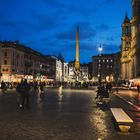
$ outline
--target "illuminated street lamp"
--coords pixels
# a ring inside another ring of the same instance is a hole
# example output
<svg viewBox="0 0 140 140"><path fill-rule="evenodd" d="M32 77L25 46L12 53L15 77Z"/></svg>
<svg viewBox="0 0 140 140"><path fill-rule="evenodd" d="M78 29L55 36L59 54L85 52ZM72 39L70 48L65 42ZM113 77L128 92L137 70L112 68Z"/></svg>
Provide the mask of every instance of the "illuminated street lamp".
<svg viewBox="0 0 140 140"><path fill-rule="evenodd" d="M102 46L101 45L98 49L98 50L101 56L102 49L103 50Z"/></svg>
<svg viewBox="0 0 140 140"><path fill-rule="evenodd" d="M98 76L99 80L99 85L101 82L101 54L103 49L101 45L100 46L98 49L99 53L99 72Z"/></svg>

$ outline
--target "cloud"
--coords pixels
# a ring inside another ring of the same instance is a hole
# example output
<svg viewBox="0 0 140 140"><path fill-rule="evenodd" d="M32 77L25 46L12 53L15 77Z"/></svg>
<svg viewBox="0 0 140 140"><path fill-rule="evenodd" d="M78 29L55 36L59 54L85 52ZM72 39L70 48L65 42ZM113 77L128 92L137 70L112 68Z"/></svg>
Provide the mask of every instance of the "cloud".
<svg viewBox="0 0 140 140"><path fill-rule="evenodd" d="M1 3L5 4L10 3L17 2L19 0L11 0L13 1L9 0L0 0Z"/></svg>
<svg viewBox="0 0 140 140"><path fill-rule="evenodd" d="M57 34L57 39L64 40L73 40L74 42L75 38L75 32L72 30L63 32Z"/></svg>
<svg viewBox="0 0 140 140"><path fill-rule="evenodd" d="M89 22L85 22L77 24L79 25L79 36L81 41L88 39L93 38L96 36L96 32L92 27ZM56 37L57 39L64 40L68 40L73 41L71 40L75 41L76 35L76 25L74 25L74 26L71 30L62 32L57 34Z"/></svg>
<svg viewBox="0 0 140 140"><path fill-rule="evenodd" d="M90 16L92 15L98 11L99 7L97 6L93 6L95 7L88 5L88 7L87 7L83 4L82 8L81 6L78 6L81 4L81 0L78 5L78 1L77 4L74 5L72 4L67 7L67 13L71 15L74 14L80 15L80 16L88 18L88 17L92 17Z"/></svg>
<svg viewBox="0 0 140 140"><path fill-rule="evenodd" d="M114 41L115 39L113 36L111 37L107 37L106 40L109 41Z"/></svg>
<svg viewBox="0 0 140 140"><path fill-rule="evenodd" d="M103 53L112 53L116 52L120 50L120 46L115 44L103 44Z"/></svg>
<svg viewBox="0 0 140 140"><path fill-rule="evenodd" d="M109 29L109 26L105 24L101 24L100 26L96 26L96 29L100 31L105 31Z"/></svg>
<svg viewBox="0 0 140 140"><path fill-rule="evenodd" d="M85 2L84 0L80 1L82 0L78 0L75 2L68 1L62 0L61 1L55 0L42 0L45 4L45 5L49 7L54 8L54 11L56 11L58 16L60 17L63 16L63 17L65 16L66 17L74 15L85 17L87 18L92 16L95 12L96 13L99 8L97 4L94 3L94 5L90 4L92 5L87 5L87 1ZM90 3L94 2L92 0L88 0L89 4ZM59 16L58 14L59 12Z"/></svg>
<svg viewBox="0 0 140 140"><path fill-rule="evenodd" d="M44 2L48 5L52 6L53 7L62 7L62 8L66 5L57 0L41 0Z"/></svg>
<svg viewBox="0 0 140 140"><path fill-rule="evenodd" d="M102 3L104 6L106 4L107 5L111 4L115 1L117 0L103 0Z"/></svg>
<svg viewBox="0 0 140 140"><path fill-rule="evenodd" d="M37 20L37 25L36 26L37 28L43 30L41 29L45 30L43 29L49 29L47 30L54 28L56 25L57 27L57 24L56 19L53 18L46 15L38 15Z"/></svg>
<svg viewBox="0 0 140 140"><path fill-rule="evenodd" d="M9 28L15 31L20 31L18 32L22 34L22 30L24 33L25 31L29 33L29 34L34 32L35 34L37 30L39 32L40 32L44 31L42 32L46 31L56 28L59 24L55 21L56 20L46 15L36 15L36 17L34 16L33 15L32 20L28 20L28 17L26 20L18 19L19 20L10 19L2 18L4 19L0 21L1 28L2 27L4 27Z"/></svg>
<svg viewBox="0 0 140 140"><path fill-rule="evenodd" d="M8 21L4 20L6 21L3 20L1 22L0 20L0 25L7 27L9 27L13 28L17 27L17 23L13 21L7 20Z"/></svg>

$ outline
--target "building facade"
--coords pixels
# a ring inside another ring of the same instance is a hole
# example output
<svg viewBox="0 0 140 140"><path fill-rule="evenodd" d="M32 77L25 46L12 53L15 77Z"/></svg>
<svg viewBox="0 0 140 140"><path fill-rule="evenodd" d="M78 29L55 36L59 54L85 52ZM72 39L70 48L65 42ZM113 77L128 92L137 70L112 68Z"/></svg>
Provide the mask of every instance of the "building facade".
<svg viewBox="0 0 140 140"><path fill-rule="evenodd" d="M80 68L82 75L82 77L83 81L88 81L89 79L89 65L87 64L82 64L81 63Z"/></svg>
<svg viewBox="0 0 140 140"><path fill-rule="evenodd" d="M1 50L2 48L1 57L1 75L2 73L1 80L2 80L10 82L17 82L24 78L28 79L29 80L34 80L32 79L40 80L42 75L43 77L46 73L46 61L43 55L38 52L33 50L30 48L20 44L16 41L17 42L9 42L3 41L5 42L0 42Z"/></svg>
<svg viewBox="0 0 140 140"><path fill-rule="evenodd" d="M62 77L63 79L62 80L63 82L67 82L69 78L69 70L68 63L64 62L63 65L63 70Z"/></svg>
<svg viewBox="0 0 140 140"><path fill-rule="evenodd" d="M68 75L69 77L68 72L68 63L64 62L65 61L59 58L61 57L59 57L60 55L58 57L53 55L49 55L47 56L46 57L47 68L47 72L46 74L49 80L52 81L59 82L63 82L68 80Z"/></svg>
<svg viewBox="0 0 140 140"><path fill-rule="evenodd" d="M132 0L132 18L130 21L126 14L122 27L122 39L121 56L121 79L126 80L138 77L140 76L140 41L140 0Z"/></svg>
<svg viewBox="0 0 140 140"><path fill-rule="evenodd" d="M121 52L120 51L114 54L114 69L113 76L115 81L117 81L121 80L121 76L120 78L121 74L121 60L120 62L121 56Z"/></svg>
<svg viewBox="0 0 140 140"><path fill-rule="evenodd" d="M115 79L113 78L114 72L114 54L100 54L102 55L93 56L92 59L93 66L92 71L93 69L92 76L93 74L93 79L99 79L97 78L101 77L101 80L104 81L112 81Z"/></svg>
<svg viewBox="0 0 140 140"><path fill-rule="evenodd" d="M61 60L57 59L56 60L56 69L55 67L56 72L54 73L56 73L55 77L55 81L60 82L62 82L62 78L63 80L62 76L63 70L62 72L63 68L63 64Z"/></svg>

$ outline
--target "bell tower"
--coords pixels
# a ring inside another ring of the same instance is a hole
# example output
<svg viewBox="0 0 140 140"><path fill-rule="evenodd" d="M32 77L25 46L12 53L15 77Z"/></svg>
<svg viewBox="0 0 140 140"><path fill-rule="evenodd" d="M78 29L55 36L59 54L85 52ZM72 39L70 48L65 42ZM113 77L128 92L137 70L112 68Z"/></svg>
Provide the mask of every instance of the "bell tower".
<svg viewBox="0 0 140 140"><path fill-rule="evenodd" d="M132 16L135 17L140 17L140 0L132 0Z"/></svg>
<svg viewBox="0 0 140 140"><path fill-rule="evenodd" d="M122 48L121 53L121 75L122 79L130 79L131 75L129 69L129 63L130 59L129 55L129 51L131 47L131 25L130 20L127 15L127 13L126 13L122 26L122 46L121 50Z"/></svg>
<svg viewBox="0 0 140 140"><path fill-rule="evenodd" d="M131 43L131 47L132 47L134 51L133 50L134 62L134 67L135 65L134 72L134 77L140 76L140 56L139 58L140 54L140 0L132 0L132 18L131 22L132 30Z"/></svg>

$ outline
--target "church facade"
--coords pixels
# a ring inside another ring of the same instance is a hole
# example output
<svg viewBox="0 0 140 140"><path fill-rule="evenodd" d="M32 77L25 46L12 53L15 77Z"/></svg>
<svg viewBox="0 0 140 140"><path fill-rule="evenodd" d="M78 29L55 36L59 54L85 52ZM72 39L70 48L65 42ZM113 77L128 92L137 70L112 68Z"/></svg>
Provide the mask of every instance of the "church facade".
<svg viewBox="0 0 140 140"><path fill-rule="evenodd" d="M122 38L121 55L121 78L122 80L126 80L135 78L140 77L140 0L132 0L132 19L130 20L126 14L122 27Z"/></svg>

